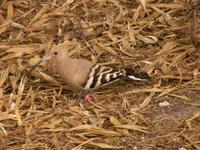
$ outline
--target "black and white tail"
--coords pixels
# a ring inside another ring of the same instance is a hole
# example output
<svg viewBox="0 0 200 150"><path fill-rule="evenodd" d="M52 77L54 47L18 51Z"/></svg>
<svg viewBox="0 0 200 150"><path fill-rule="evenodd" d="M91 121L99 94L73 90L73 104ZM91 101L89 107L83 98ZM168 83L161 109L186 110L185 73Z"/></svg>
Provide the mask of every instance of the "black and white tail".
<svg viewBox="0 0 200 150"><path fill-rule="evenodd" d="M148 74L143 72L134 72L134 70L130 69L124 69L126 72L126 76L131 79L134 80L142 81L146 81L150 80L150 78Z"/></svg>
<svg viewBox="0 0 200 150"><path fill-rule="evenodd" d="M92 67L87 79L82 85L82 86L85 90L94 89L99 87L113 82L125 77L127 77L133 80L140 80L142 81L150 79L150 77L145 73L139 73L132 71L134 70L128 69L121 69L119 70L109 67L102 66L96 65Z"/></svg>

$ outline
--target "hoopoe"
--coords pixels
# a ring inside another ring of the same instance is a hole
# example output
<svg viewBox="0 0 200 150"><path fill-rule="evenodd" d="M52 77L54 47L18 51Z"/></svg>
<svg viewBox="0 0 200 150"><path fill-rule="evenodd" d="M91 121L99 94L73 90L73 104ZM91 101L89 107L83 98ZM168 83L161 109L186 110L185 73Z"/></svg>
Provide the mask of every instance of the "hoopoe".
<svg viewBox="0 0 200 150"><path fill-rule="evenodd" d="M129 69L115 69L111 67L102 66L98 64L94 64L91 62L87 60L83 59L74 59L70 57L68 50L74 48L74 43L70 42L65 42L65 43L54 46L47 55L46 55L37 63L33 66L29 72L29 73L37 66L41 63L45 61L47 61L48 64L53 71L59 74L66 84L70 87L72 91L89 91L93 89L96 89L105 85L109 84L113 82L121 79L125 77L135 80L145 81L151 78L146 73L138 72L133 71L135 70Z"/></svg>

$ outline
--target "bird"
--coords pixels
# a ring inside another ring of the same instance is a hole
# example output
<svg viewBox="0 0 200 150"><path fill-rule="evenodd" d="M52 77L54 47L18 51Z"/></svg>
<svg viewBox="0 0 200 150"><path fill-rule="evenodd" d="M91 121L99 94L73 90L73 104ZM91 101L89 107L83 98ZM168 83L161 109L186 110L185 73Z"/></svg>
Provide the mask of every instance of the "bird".
<svg viewBox="0 0 200 150"><path fill-rule="evenodd" d="M123 68L121 69L117 69L112 67L104 66L103 66L99 64L95 64L88 60L84 59L79 59L71 58L69 51L70 50L74 48L75 46L74 42L68 41L67 40L66 42L53 46L51 50L40 60L34 65L32 67L29 72L29 75L33 69L37 67L40 63L45 62L51 67L49 67L54 73L58 73L70 89L72 91L77 91L85 93L91 90L94 90L124 78L128 78L132 80L146 81L150 79L149 75L146 73L140 72L136 72L132 69Z"/></svg>

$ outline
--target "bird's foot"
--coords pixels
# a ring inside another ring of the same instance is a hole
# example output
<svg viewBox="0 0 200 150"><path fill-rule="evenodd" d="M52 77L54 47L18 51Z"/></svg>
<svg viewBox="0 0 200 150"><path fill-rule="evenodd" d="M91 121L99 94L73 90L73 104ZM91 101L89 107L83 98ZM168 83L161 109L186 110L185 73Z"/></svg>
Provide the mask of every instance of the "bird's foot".
<svg viewBox="0 0 200 150"><path fill-rule="evenodd" d="M92 100L92 96L88 94L84 96L83 99L85 102L90 102Z"/></svg>
<svg viewBox="0 0 200 150"><path fill-rule="evenodd" d="M78 99L82 101L83 99L84 102L88 102L92 101L93 98L92 97L90 93L91 92L85 91L84 92L80 92L78 95Z"/></svg>

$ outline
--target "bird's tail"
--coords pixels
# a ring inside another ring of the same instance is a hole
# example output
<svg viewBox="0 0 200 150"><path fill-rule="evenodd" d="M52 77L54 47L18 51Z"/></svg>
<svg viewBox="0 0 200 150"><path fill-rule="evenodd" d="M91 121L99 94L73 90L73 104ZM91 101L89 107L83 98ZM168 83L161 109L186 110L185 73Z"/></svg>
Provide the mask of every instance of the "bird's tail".
<svg viewBox="0 0 200 150"><path fill-rule="evenodd" d="M126 76L131 79L134 80L143 81L147 81L151 79L149 75L147 73L141 72L135 72L134 70L130 69L124 69L126 73Z"/></svg>

